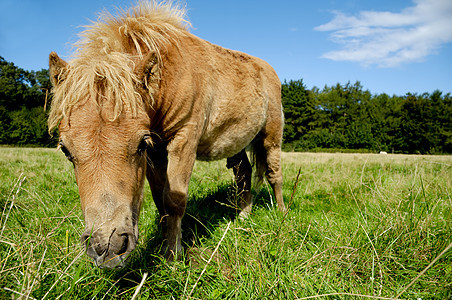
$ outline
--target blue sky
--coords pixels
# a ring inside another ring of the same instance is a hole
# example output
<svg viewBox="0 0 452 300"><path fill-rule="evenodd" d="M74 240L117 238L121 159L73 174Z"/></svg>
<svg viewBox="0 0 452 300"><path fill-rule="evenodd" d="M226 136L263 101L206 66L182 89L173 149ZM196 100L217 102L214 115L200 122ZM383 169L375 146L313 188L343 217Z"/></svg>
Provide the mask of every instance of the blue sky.
<svg viewBox="0 0 452 300"><path fill-rule="evenodd" d="M326 0L304 1L231 0L225 1L185 0L189 19L193 27L190 31L200 37L227 48L238 50L257 56L267 61L274 67L282 81L302 79L308 88L351 82L360 81L364 88L376 93L403 95L409 92L414 93L432 92L436 89L446 92L452 92L452 0ZM104 9L114 11L116 7L126 8L135 1L103 0L0 0L0 56L27 70L37 70L47 67L48 54L54 50L64 58L68 58L72 51L70 44L77 40L77 34L84 29L79 26L89 24L90 20L96 20L98 13Z"/></svg>

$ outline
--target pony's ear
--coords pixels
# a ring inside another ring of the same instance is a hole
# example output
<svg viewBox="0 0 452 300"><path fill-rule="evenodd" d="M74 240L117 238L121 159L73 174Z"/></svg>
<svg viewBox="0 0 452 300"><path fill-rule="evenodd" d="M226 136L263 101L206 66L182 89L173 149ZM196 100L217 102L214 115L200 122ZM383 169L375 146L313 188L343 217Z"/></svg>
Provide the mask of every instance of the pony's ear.
<svg viewBox="0 0 452 300"><path fill-rule="evenodd" d="M49 56L49 67L50 79L53 86L57 86L63 79L64 81L64 74L67 67L69 65L54 52L51 52Z"/></svg>
<svg viewBox="0 0 452 300"><path fill-rule="evenodd" d="M149 77L151 77L155 75L158 75L158 69L159 67L157 55L155 51L149 51L143 58L143 59L138 62L135 66L135 72L138 76L142 82L146 83Z"/></svg>

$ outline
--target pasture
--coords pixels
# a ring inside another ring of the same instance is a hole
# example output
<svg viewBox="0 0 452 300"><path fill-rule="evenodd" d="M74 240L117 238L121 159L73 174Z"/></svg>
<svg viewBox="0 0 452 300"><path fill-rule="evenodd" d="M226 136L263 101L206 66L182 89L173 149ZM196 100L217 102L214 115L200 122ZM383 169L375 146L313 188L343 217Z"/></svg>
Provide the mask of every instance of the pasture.
<svg viewBox="0 0 452 300"><path fill-rule="evenodd" d="M148 186L145 187L145 201L141 214L139 243L126 267L119 270L104 270L94 267L81 245L80 238L84 227L72 165L56 149L14 148L0 147L0 299L286 299L452 299L452 156L301 153L283 153L284 199L289 210L286 215L277 210L275 200L269 195L269 187L264 184L256 196L252 213L245 221L237 218L236 202L238 198L231 171L226 169L226 161L196 163L190 186L187 212L183 220L183 242L186 252L184 260L167 264L160 254L161 240L156 209Z"/></svg>

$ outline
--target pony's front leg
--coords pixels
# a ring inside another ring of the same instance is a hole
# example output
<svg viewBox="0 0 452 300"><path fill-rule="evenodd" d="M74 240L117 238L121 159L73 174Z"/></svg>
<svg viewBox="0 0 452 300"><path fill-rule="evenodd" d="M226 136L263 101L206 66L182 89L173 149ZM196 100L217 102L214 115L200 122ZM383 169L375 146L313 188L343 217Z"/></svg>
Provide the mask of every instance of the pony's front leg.
<svg viewBox="0 0 452 300"><path fill-rule="evenodd" d="M188 188L190 179L196 156L196 149L187 139L181 138L175 138L168 146L168 157L167 180L165 187L163 198L163 205L165 214L162 219L163 230L165 242L165 255L168 260L172 260L182 253L181 236L181 221L185 212L188 194Z"/></svg>

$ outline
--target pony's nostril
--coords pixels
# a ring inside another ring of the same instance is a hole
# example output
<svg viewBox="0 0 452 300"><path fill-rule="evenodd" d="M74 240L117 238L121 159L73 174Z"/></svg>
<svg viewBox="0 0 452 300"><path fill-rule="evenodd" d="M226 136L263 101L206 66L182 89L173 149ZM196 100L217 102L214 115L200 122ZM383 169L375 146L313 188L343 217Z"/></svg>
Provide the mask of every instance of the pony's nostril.
<svg viewBox="0 0 452 300"><path fill-rule="evenodd" d="M104 246L94 239L94 238L91 233L86 233L81 236L81 241L83 245L84 245L88 255L91 257L97 257L103 255L107 250Z"/></svg>
<svg viewBox="0 0 452 300"><path fill-rule="evenodd" d="M81 243L86 247L88 247L90 243L91 235L86 233L84 233L83 235L82 233L81 239Z"/></svg>
<svg viewBox="0 0 452 300"><path fill-rule="evenodd" d="M120 255L126 253L127 251L129 240L128 234L122 234L121 236L123 240L122 245L118 253L118 255Z"/></svg>

